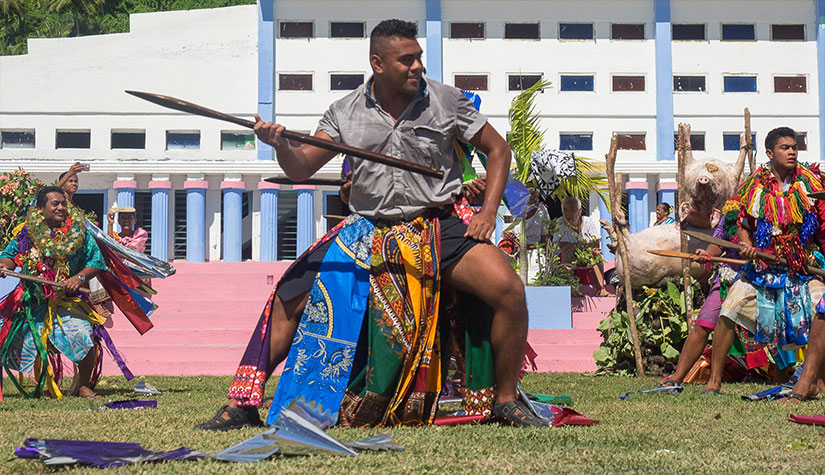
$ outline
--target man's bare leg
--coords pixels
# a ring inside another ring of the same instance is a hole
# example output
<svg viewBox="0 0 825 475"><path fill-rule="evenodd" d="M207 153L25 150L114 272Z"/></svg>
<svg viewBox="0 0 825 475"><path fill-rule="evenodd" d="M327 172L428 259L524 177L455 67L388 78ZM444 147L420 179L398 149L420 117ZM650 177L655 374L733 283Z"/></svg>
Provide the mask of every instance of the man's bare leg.
<svg viewBox="0 0 825 475"><path fill-rule="evenodd" d="M74 378L75 380L72 386L77 388L76 394L78 397L89 398L96 397L95 392L89 387L97 355L97 347L93 345L87 354L77 365L78 370Z"/></svg>
<svg viewBox="0 0 825 475"><path fill-rule="evenodd" d="M526 346L528 323L524 286L502 254L495 246L482 244L473 247L454 264L444 270L442 276L444 283L456 289L476 296L492 307L494 314L491 332L491 341L494 359L496 388L496 403L505 403L515 400L521 364Z"/></svg>
<svg viewBox="0 0 825 475"><path fill-rule="evenodd" d="M725 317L720 317L716 326L712 343L711 374L708 382L705 388L705 392L717 392L721 390L721 380L727 356L732 346L735 334L732 320Z"/></svg>
<svg viewBox="0 0 825 475"><path fill-rule="evenodd" d="M308 292L284 303L277 295L273 302L270 319L270 337L269 362L267 370L269 374L286 358L291 347L296 331L309 296ZM237 408L237 400L229 398L227 403L228 407ZM223 418L228 420L229 415L224 412Z"/></svg>
<svg viewBox="0 0 825 475"><path fill-rule="evenodd" d="M668 380L678 384L682 383L690 370L702 354L707 343L711 330L705 327L698 325L694 325L685 342L677 364L675 371Z"/></svg>
<svg viewBox="0 0 825 475"><path fill-rule="evenodd" d="M820 313L816 313L811 326L808 339L808 347L805 356L805 361L802 372L798 381L794 386L792 392L804 397L811 397L817 394L818 379L820 379L823 366L823 361L825 354L825 315Z"/></svg>
<svg viewBox="0 0 825 475"><path fill-rule="evenodd" d="M593 266L591 270L595 273L596 286L594 286L595 296L600 297L606 297L612 295L605 289L604 272L604 266L603 262Z"/></svg>

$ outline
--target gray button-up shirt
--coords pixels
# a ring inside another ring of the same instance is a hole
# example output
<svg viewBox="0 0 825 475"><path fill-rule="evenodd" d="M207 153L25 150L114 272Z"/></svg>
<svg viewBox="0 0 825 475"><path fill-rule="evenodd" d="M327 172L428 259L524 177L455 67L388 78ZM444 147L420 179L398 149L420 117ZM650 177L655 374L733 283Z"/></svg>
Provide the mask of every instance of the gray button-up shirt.
<svg viewBox="0 0 825 475"><path fill-rule="evenodd" d="M353 184L350 197L350 210L369 218L394 220L415 218L428 208L439 207L450 203L461 191L462 182L460 165L454 151L454 139L459 138L467 143L479 132L487 121L460 90L430 79L422 78L419 91L396 122L371 95L372 78L360 88L332 104L319 123L318 130L326 133L333 139L345 144L366 149L442 170L445 177L439 179L352 157Z"/></svg>

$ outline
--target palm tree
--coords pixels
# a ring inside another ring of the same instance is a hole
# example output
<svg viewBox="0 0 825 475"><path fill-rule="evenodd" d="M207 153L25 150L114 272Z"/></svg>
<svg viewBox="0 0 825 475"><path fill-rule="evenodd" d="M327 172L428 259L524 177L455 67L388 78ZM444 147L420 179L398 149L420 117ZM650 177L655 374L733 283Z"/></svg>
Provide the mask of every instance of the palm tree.
<svg viewBox="0 0 825 475"><path fill-rule="evenodd" d="M68 9L71 11L75 26L75 36L80 36L79 25L79 13L81 12L92 15L98 12L104 3L104 0L52 0L49 6L49 10L53 12L59 12Z"/></svg>
<svg viewBox="0 0 825 475"><path fill-rule="evenodd" d="M553 86L549 80L541 79L514 98L508 113L511 131L507 138L516 164L514 176L531 189L535 187L535 180L532 176L530 164L533 153L543 149L545 132L540 123L540 115L535 103L536 95ZM574 156L577 169L577 176L562 180L561 185L553 193L553 198L560 199L572 195L582 200L587 200L594 189L606 203L607 195L604 189L607 183L605 175L598 175L598 167L596 163L587 158ZM524 218L519 222L521 233L519 256L519 267L521 280L526 283L528 278L528 265L526 235Z"/></svg>

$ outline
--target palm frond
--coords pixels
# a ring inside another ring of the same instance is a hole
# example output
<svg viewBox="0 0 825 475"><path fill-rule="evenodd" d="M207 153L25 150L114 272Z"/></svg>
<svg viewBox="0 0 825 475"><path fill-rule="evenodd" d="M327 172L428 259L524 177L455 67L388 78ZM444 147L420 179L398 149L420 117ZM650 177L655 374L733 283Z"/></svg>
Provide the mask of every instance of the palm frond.
<svg viewBox="0 0 825 475"><path fill-rule="evenodd" d="M532 86L524 90L514 98L508 113L508 118L512 129L508 137L508 142L511 148L516 165L515 176L525 183L530 173L530 158L532 153L543 148L545 130L541 128L541 120L535 102L535 95L553 86L549 80L541 79Z"/></svg>

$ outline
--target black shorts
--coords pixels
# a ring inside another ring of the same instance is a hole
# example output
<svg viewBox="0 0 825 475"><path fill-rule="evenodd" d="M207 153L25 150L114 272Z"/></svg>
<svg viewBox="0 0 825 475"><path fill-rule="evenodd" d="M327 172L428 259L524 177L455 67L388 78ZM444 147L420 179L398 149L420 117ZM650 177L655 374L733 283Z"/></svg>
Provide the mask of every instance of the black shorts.
<svg viewBox="0 0 825 475"><path fill-rule="evenodd" d="M330 239L296 264L282 280L277 290L277 295L284 301L289 301L310 291L326 252L333 243L335 239ZM440 217L441 249L440 267L442 271L456 262L473 247L482 243L471 238L463 237L468 227L457 217L446 213Z"/></svg>

